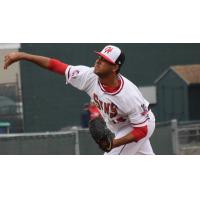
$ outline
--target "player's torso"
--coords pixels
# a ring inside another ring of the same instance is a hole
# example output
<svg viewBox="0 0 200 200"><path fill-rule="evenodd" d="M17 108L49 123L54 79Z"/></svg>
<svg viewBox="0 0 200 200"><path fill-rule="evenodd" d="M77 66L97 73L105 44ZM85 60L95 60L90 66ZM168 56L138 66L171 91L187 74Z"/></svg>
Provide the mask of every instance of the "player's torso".
<svg viewBox="0 0 200 200"><path fill-rule="evenodd" d="M129 109L129 105L126 106L126 100L129 93L132 92L132 93L137 92L126 82L125 78L122 79L122 84L118 91L117 91L112 94L105 92L98 80L98 79L95 80L93 86L89 92L88 93L91 98L94 101L106 123L109 129L115 133L122 129L128 127L126 126L131 126L128 116Z"/></svg>
<svg viewBox="0 0 200 200"><path fill-rule="evenodd" d="M112 93L108 93L108 87L102 86L97 75L94 72L94 68L90 68L86 66L68 66L65 73L66 77L66 84L70 83L73 86L82 91L84 91L93 99L101 114L105 120L109 129L116 133L123 131L128 127L129 128L141 126L148 120L148 110L147 108L149 104L144 98L141 93L135 85L130 81L124 77L120 75L118 76L120 84L118 87L113 90L111 89Z"/></svg>
<svg viewBox="0 0 200 200"><path fill-rule="evenodd" d="M110 97L110 95L104 93L98 90L94 90L96 91L92 94L92 99L93 99L101 114L105 120L109 128L115 131L124 125L129 123L127 113L121 109L119 102L115 97Z"/></svg>

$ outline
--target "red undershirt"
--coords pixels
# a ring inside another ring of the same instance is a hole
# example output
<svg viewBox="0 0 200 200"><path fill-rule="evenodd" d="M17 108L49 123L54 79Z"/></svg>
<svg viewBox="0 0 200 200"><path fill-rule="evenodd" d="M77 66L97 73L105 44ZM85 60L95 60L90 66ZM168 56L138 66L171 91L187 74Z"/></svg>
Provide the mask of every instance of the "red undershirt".
<svg viewBox="0 0 200 200"><path fill-rule="evenodd" d="M117 87L107 86L102 84L103 87L105 91L109 93L113 93L117 91L117 89L118 91L121 85L121 81L119 78L118 82L118 86Z"/></svg>
<svg viewBox="0 0 200 200"><path fill-rule="evenodd" d="M64 75L65 75L65 72L68 66L68 64L66 64L56 59L50 59L48 69L59 74Z"/></svg>

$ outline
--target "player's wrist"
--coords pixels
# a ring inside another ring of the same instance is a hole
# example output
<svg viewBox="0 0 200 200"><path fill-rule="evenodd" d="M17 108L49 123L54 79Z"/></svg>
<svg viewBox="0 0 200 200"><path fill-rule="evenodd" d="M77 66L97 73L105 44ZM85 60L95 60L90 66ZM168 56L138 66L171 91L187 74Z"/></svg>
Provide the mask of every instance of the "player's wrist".
<svg viewBox="0 0 200 200"><path fill-rule="evenodd" d="M19 60L28 60L26 61L30 60L30 54L23 52L19 52L18 56Z"/></svg>
<svg viewBox="0 0 200 200"><path fill-rule="evenodd" d="M116 148L116 147L120 146L119 141L119 139L113 139L112 146L112 148Z"/></svg>
<svg viewBox="0 0 200 200"><path fill-rule="evenodd" d="M117 139L115 139L113 141L113 148L119 147L119 146L127 144L132 142L136 140L135 139L134 136L130 133L125 136Z"/></svg>

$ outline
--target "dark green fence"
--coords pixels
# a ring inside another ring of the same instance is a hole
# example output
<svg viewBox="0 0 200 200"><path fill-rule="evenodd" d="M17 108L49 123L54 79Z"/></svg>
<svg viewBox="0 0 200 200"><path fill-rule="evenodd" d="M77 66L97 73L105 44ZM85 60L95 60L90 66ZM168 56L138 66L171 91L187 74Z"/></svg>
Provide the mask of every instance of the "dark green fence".
<svg viewBox="0 0 200 200"><path fill-rule="evenodd" d="M88 130L83 130L79 131L79 140L80 154L83 155L102 155L103 153L97 146L95 142L93 140L89 134Z"/></svg>
<svg viewBox="0 0 200 200"><path fill-rule="evenodd" d="M43 133L23 134L0 134L0 154L7 155L68 155L74 155L78 154L83 155L102 155L103 153L94 142L89 133L87 129L79 129L66 132ZM161 155L168 155L173 154L173 150L171 132L171 126L169 122L164 124L158 125L151 139L152 146L156 154Z"/></svg>
<svg viewBox="0 0 200 200"><path fill-rule="evenodd" d="M59 133L53 134L48 134L42 133L44 134L23 134L1 135L0 138L0 154L9 155L62 155L71 155L75 154L75 150L74 146L75 140L74 134L63 134Z"/></svg>
<svg viewBox="0 0 200 200"><path fill-rule="evenodd" d="M162 155L170 155L174 154L173 145L172 137L171 122L165 122L167 123L163 123L157 124L156 128L152 137L151 138L151 143L153 147L155 154Z"/></svg>

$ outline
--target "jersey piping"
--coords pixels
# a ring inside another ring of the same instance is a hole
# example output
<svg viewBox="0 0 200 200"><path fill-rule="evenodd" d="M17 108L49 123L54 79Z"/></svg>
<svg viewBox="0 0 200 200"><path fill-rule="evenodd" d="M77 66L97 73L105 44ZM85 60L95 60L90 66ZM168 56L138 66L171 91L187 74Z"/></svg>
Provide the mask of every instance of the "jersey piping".
<svg viewBox="0 0 200 200"><path fill-rule="evenodd" d="M120 93L123 88L124 84L124 80L123 80L122 76L119 75L119 76L121 83L119 89L117 91L111 92L106 91L103 86L100 82L99 80L98 83L102 91L107 94L112 95L113 95L113 96L118 94L119 93Z"/></svg>

